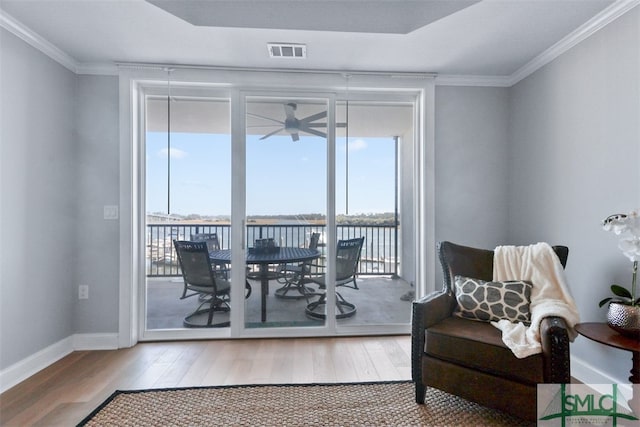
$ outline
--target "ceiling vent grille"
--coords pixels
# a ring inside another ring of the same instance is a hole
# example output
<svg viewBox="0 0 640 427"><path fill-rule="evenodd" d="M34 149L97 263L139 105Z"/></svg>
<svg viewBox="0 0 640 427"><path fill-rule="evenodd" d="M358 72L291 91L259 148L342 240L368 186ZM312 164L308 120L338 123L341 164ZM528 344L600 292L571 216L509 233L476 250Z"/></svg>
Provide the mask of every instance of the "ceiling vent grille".
<svg viewBox="0 0 640 427"><path fill-rule="evenodd" d="M289 59L293 58L300 59L306 59L306 45L302 44L282 43L268 43L267 45L270 57L272 58L285 59Z"/></svg>

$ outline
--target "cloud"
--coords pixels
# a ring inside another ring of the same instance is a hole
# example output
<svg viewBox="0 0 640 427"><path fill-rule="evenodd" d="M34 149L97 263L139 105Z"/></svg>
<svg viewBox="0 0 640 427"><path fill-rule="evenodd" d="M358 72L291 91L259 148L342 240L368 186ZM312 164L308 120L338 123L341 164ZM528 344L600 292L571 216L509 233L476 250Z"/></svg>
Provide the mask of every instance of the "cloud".
<svg viewBox="0 0 640 427"><path fill-rule="evenodd" d="M350 152L354 151L358 151L366 148L367 147L367 143L363 140L361 139L357 139L357 140L350 142L349 143L349 150Z"/></svg>
<svg viewBox="0 0 640 427"><path fill-rule="evenodd" d="M170 154L172 159L181 159L187 156L187 152L184 151L176 148L171 148L170 150ZM164 148L158 152L158 156L161 157L166 158L168 149Z"/></svg>

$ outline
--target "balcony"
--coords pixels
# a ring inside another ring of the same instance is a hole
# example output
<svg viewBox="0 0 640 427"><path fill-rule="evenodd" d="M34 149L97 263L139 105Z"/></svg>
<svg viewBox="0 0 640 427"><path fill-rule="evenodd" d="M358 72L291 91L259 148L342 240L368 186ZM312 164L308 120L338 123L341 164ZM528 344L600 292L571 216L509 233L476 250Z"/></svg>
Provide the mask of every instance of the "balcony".
<svg viewBox="0 0 640 427"><path fill-rule="evenodd" d="M361 325L408 324L410 320L411 301L401 297L414 289L399 276L398 229L393 225L362 224L358 225L338 225L337 230L337 240L365 236L358 273L358 290L340 288L340 292L357 306L356 316L339 320L338 325ZM197 298L179 300L182 289L182 278L173 245L173 239L190 240L192 235L199 233L216 233L219 237L221 248L229 248L230 224L202 223L182 223L147 224L146 246L147 250L146 274L147 278L147 329L167 329L182 328L182 318L198 305ZM271 279L267 301L268 322L264 323L260 321L260 282L250 281L255 293L245 302L246 327L283 326L321 326L322 322L305 317L304 309L307 301L303 298L297 300L277 298L274 291L282 285ZM322 224L251 224L247 225L247 247L253 246L254 239L273 238L282 246L307 247L309 237L313 232L321 233L320 248L324 254L324 234L326 227Z"/></svg>

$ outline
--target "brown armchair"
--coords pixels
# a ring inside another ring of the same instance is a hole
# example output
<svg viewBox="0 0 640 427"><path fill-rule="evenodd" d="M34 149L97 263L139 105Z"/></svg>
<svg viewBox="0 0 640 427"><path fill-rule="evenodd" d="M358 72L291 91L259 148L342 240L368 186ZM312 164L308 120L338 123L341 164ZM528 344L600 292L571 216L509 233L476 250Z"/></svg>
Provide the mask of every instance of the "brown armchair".
<svg viewBox="0 0 640 427"><path fill-rule="evenodd" d="M532 421L536 419L536 392L538 383L570 383L569 339L566 322L560 317L546 317L540 325L542 352L522 359L516 358L508 347L503 344L500 331L489 323L466 319L452 315L456 304L454 278L458 275L491 281L493 274L493 251L462 246L442 241L437 247L444 274L444 288L414 302L412 316L412 378L415 384L416 403L424 404L426 387L433 387L492 408ZM564 246L552 246L565 268L569 249Z"/></svg>

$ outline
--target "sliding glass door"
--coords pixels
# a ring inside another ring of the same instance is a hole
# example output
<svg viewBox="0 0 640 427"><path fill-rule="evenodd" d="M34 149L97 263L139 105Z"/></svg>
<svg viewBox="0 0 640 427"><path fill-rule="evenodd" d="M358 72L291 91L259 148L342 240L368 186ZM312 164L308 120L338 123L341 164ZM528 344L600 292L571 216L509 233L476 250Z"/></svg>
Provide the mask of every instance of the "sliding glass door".
<svg viewBox="0 0 640 427"><path fill-rule="evenodd" d="M186 289L181 260L178 255L174 241L205 242L208 250L229 248L231 224L231 155L230 102L228 98L186 95L177 88L172 88L172 93L146 96L145 157L146 232L145 237L145 257L146 281L143 299L145 316L143 320L145 331L173 330L203 326L228 329L230 320L228 295L222 296L224 300L209 322L208 311L212 294ZM221 288L227 285L229 270L223 265L212 265L212 269L223 271L216 285Z"/></svg>
<svg viewBox="0 0 640 427"><path fill-rule="evenodd" d="M357 238L364 239L354 282L339 283L336 290L343 299L355 306L357 314L337 320L337 329L368 330L381 330L392 326L400 328L410 322L410 307L415 293L412 285L414 264L410 254L413 250L403 250L402 245L413 246L413 201L410 184L413 156L409 155L414 139L414 121L415 111L413 102L399 99L394 101L390 95L359 96L353 94L337 103L338 126L336 130L336 228L338 241L347 241Z"/></svg>
<svg viewBox="0 0 640 427"><path fill-rule="evenodd" d="M312 280L321 281L326 273L324 268L327 225L327 193L328 99L317 97L247 96L245 100L246 126L246 213L247 278L258 294L256 298L246 301L245 318L247 328L283 327L323 327L324 319L314 319L305 315L305 308L325 291Z"/></svg>
<svg viewBox="0 0 640 427"><path fill-rule="evenodd" d="M144 180L144 288L140 293L140 339L206 338L211 337L322 335L408 331L415 270L413 254L415 243L413 192L414 186L415 96L367 91L318 93L274 91L265 92L174 83L145 87L142 134L141 169ZM185 290L185 268L178 256L175 242L205 242L216 285L230 287L210 319L209 312L213 295Z"/></svg>

